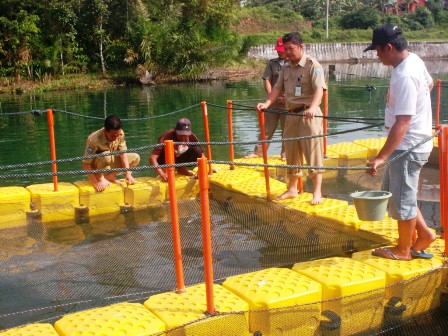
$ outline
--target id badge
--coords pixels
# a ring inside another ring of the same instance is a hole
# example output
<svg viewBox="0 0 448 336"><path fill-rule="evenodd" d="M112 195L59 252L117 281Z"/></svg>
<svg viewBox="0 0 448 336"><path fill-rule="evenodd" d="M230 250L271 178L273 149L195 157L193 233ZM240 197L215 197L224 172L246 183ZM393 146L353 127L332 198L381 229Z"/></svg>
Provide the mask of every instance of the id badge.
<svg viewBox="0 0 448 336"><path fill-rule="evenodd" d="M297 96L301 96L301 86L297 86L296 85L294 94L297 98Z"/></svg>

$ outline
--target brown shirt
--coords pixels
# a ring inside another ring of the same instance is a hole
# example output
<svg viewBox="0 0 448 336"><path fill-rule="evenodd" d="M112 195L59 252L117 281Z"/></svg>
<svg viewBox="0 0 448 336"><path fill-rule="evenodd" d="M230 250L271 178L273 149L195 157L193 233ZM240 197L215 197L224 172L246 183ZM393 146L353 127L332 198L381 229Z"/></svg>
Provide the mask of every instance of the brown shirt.
<svg viewBox="0 0 448 336"><path fill-rule="evenodd" d="M112 152L126 150L127 148L124 134L123 130L116 140L112 142L109 142L106 137L104 128L96 131L90 134L87 139L86 144L86 148L83 156L87 156L95 154L100 154L107 151ZM91 163L94 159L84 159L82 163Z"/></svg>
<svg viewBox="0 0 448 336"><path fill-rule="evenodd" d="M324 76L324 72L322 67L317 60L305 54L304 53L298 64L294 65L289 61L287 61L280 72L278 81L274 87L285 93L286 101L286 106L288 110L296 108L305 105L310 105L316 88L321 87L327 89ZM297 94L299 90L300 95Z"/></svg>

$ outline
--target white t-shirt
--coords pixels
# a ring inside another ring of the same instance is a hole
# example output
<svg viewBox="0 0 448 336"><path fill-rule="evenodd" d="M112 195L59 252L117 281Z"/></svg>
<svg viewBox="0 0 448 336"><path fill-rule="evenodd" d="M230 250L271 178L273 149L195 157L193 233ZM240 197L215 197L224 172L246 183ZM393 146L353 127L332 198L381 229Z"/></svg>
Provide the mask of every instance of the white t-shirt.
<svg viewBox="0 0 448 336"><path fill-rule="evenodd" d="M396 149L399 150L408 150L427 137L432 135L432 113L431 100L429 86L432 80L423 61L415 53L409 53L408 57L401 62L398 66L393 69L391 76L390 84L385 113L385 125L388 132L395 122L398 115L412 115L409 127L402 141ZM425 153L431 152L434 143L430 140L415 148L412 152Z"/></svg>

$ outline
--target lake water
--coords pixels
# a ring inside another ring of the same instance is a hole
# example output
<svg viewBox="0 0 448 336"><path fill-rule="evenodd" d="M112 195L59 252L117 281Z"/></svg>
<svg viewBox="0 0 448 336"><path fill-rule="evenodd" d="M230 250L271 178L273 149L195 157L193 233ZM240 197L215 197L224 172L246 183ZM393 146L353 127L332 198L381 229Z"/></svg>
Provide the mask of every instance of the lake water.
<svg viewBox="0 0 448 336"><path fill-rule="evenodd" d="M32 110L45 110L51 108L55 110L55 127L57 159L65 159L82 156L86 137L93 131L102 127L105 116L115 114L124 119L124 129L127 139L128 148L135 148L156 144L158 136L166 130L173 128L177 119L187 117L192 120L193 130L201 140L205 142L201 109L197 104L204 100L209 104L208 109L211 141L218 142L228 141L226 100L244 100L236 103L233 118L234 140L238 142L256 141L258 132L258 119L256 111L252 109L258 100L263 100L265 96L261 79L240 81L219 81L207 83L194 83L148 86L91 91L52 92L29 95L0 95L0 129L2 146L0 160L0 166L46 161L50 159L50 155L47 123L45 113L41 116L31 115ZM331 77L328 73L328 65L324 65L329 83L329 133L340 132L366 126L361 122L340 122L337 118L383 118L388 81L386 77L390 69L378 63L365 64L337 64ZM328 143L352 140L359 137L384 136L383 129L378 127L366 131L329 137ZM0 179L0 185L25 185L37 182L51 181L51 177L41 178ZM13 169L1 172L10 174L46 172L50 171L50 166ZM229 159L227 146L212 146L213 159L224 160ZM253 144L235 145L235 156L240 157L252 150ZM438 65L440 61L428 62L428 67L435 79L445 77L446 73L437 73ZM59 164L58 171L81 169L81 163L71 162L67 164ZM277 154L279 150L279 143L272 143L268 154ZM142 163L147 165L150 151L141 151ZM81 178L80 176L64 177L59 180L70 181ZM375 69L378 77L372 76Z"/></svg>
<svg viewBox="0 0 448 336"><path fill-rule="evenodd" d="M141 301L151 294L175 289L169 211L166 204L152 212L121 214L112 218L106 217L83 223L59 223L48 225L36 223L15 229L2 230L0 237L0 329L36 321L53 321L64 314L121 301ZM258 100L264 100L264 91L261 79L240 81L223 81L92 91L54 92L30 95L0 96L1 175L48 172L51 165L28 167L23 164L50 160L50 154L46 116L31 114L33 110L54 109L57 159L68 159L83 155L86 137L93 131L101 127L105 116L115 114L123 119L129 149L155 144L159 135L174 126L177 119L187 117L191 119L194 131L200 139L204 139L202 113L198 103L207 101L211 140L215 142L228 141L226 101L234 100L233 127L235 141L244 142L235 146L235 157L241 157L253 149L253 144L244 143L256 140L258 135L258 116L253 108ZM308 224L312 228L306 238L285 233L285 227L294 225L298 218L277 220L275 209L256 209L256 204L247 204L247 213L262 212L268 218L274 218L276 222L255 221L253 216L243 216L238 213L229 214L229 206L212 200L211 205L215 280L219 281L228 276L264 268L291 264L297 261L333 255L343 247L365 249L379 243L365 238L356 241L323 225L317 229L311 221L300 222L302 231ZM329 79L329 115L333 118L365 118L382 119L388 82L386 69L378 70L378 76L359 74L359 65L337 65L336 74ZM198 203L193 201L179 204L181 216L181 230L187 285L203 282L200 223ZM382 126L356 132L344 133L366 125L365 120L345 122L332 118L329 122L329 133L342 132L329 138L329 143L384 136ZM36 183L51 182L51 177L27 176L0 178L0 186L15 185L25 186ZM228 146L212 145L213 159L228 160ZM81 170L81 164L76 161L57 165L59 171ZM310 251L304 250L304 243L321 235L320 248ZM440 218L434 202L428 202L422 205L428 208L435 223ZM81 171L78 175L60 177L59 182L86 179ZM148 165L149 150L142 150L142 165ZM269 154L279 154L279 143L272 143ZM434 78L446 78L446 74L433 70ZM147 176L154 173L146 171L133 174ZM3 169L8 165L16 165L14 169ZM446 114L441 117L442 122L448 119Z"/></svg>

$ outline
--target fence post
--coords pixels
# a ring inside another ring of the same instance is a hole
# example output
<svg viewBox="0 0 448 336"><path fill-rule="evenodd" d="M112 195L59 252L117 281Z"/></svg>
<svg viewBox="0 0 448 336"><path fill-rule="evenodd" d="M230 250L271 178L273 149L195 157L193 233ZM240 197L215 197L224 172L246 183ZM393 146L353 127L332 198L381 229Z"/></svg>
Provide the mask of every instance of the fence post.
<svg viewBox="0 0 448 336"><path fill-rule="evenodd" d="M209 178L207 174L207 162L206 158L198 158L198 171L200 195L202 226L202 239L203 249L204 271L206 291L207 313L211 315L215 315L213 285L213 268L212 255L211 234L210 221L209 198Z"/></svg>
<svg viewBox="0 0 448 336"><path fill-rule="evenodd" d="M181 293L185 292L183 267L182 260L182 254L180 238L180 232L178 210L177 197L175 185L175 178L174 167L167 167L169 196L172 231L174 254L174 259L177 287L176 292ZM174 153L174 144L172 140L165 140L165 164L175 164Z"/></svg>
<svg viewBox="0 0 448 336"><path fill-rule="evenodd" d="M323 91L323 114L324 118L323 119L323 134L327 134L328 124L328 118L327 120L328 114L328 89L327 89ZM323 144L324 146L323 151L324 157L326 156L327 152L326 153L327 147L327 138L325 135L323 139Z"/></svg>
<svg viewBox="0 0 448 336"><path fill-rule="evenodd" d="M442 236L445 240L445 255L448 255L448 235L446 231L447 227L447 222L448 202L447 197L448 189L448 184L446 178L448 171L448 126L440 126L439 124L438 129L441 129L441 131L438 135L439 157L440 193L440 221Z"/></svg>
<svg viewBox="0 0 448 336"><path fill-rule="evenodd" d="M208 115L207 106L205 101L202 101L201 103L204 126L205 137L207 143L206 148L207 146L207 157L210 162L212 159L211 147L210 142L210 133L208 119ZM208 173L211 174L213 172L211 163L209 163L209 169Z"/></svg>
<svg viewBox="0 0 448 336"><path fill-rule="evenodd" d="M266 140L265 127L264 111L257 109L259 121L260 131L260 140L264 141ZM267 200L269 201L270 199L270 187L269 174L269 170L267 166L266 165L264 168L265 183L266 187ZM262 148L263 158L263 162L265 165L268 163L267 160L267 144L264 142L261 143Z"/></svg>
<svg viewBox="0 0 448 336"><path fill-rule="evenodd" d="M57 165L54 161L56 160L55 137L54 130L54 119L53 110L51 109L47 109L47 120L49 129L50 151L51 160L53 161L52 166L52 172L55 173L57 172ZM58 191L58 179L57 175L53 175L53 179L54 191Z"/></svg>
<svg viewBox="0 0 448 336"><path fill-rule="evenodd" d="M441 95L441 81L442 80L438 79L436 81L436 117L435 124L437 127L440 123L440 113Z"/></svg>
<svg viewBox="0 0 448 336"><path fill-rule="evenodd" d="M233 105L232 100L227 100L227 109L228 129L228 141L230 142L229 151L230 161L234 163L234 158L233 129L233 121L232 117ZM232 163L230 166L230 170L234 170L234 166Z"/></svg>

